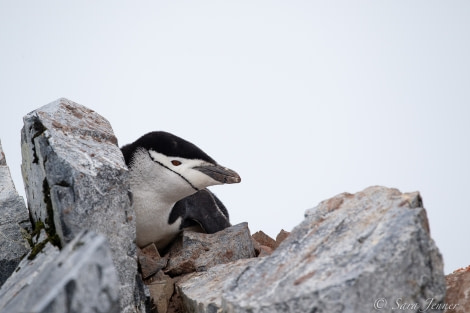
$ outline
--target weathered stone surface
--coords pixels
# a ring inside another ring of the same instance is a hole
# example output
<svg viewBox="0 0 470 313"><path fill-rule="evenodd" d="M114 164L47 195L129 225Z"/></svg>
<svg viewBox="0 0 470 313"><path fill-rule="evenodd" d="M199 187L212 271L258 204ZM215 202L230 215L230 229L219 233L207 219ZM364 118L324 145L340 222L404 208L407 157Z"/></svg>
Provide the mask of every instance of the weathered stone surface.
<svg viewBox="0 0 470 313"><path fill-rule="evenodd" d="M244 271L258 263L261 260L256 258L238 260L227 264L223 264L212 267L205 272L189 274L176 283L176 288L181 297L186 312L203 313L221 312L222 308L222 293L228 288L228 284L234 280Z"/></svg>
<svg viewBox="0 0 470 313"><path fill-rule="evenodd" d="M137 248L137 252L141 273L144 280L155 274L159 271L166 267L168 261L167 257L161 257L155 244L151 244L141 249Z"/></svg>
<svg viewBox="0 0 470 313"><path fill-rule="evenodd" d="M209 268L218 264L228 263L239 259L255 257L254 249L247 223L240 223L240 224L232 226L214 234L208 234L189 231L184 231L181 239L171 247L168 264L164 271L171 276L174 276L197 271L205 271Z"/></svg>
<svg viewBox="0 0 470 313"><path fill-rule="evenodd" d="M257 258L258 257L265 257L271 255L274 250L279 246L281 242L287 238L290 233L286 231L282 229L276 237L276 241L262 231L259 231L253 234L252 237L254 242L253 242Z"/></svg>
<svg viewBox="0 0 470 313"><path fill-rule="evenodd" d="M281 230L277 236L276 237L276 243L278 247L290 234L290 232L288 232L283 229L281 229Z"/></svg>
<svg viewBox="0 0 470 313"><path fill-rule="evenodd" d="M31 229L28 213L22 197L18 194L14 186L0 142L0 288L20 262L22 257L28 253L30 249L28 242L26 239L27 234Z"/></svg>
<svg viewBox="0 0 470 313"><path fill-rule="evenodd" d="M169 305L170 298L172 297L174 290L174 281L170 276L166 275L161 270L149 280L145 282L148 288L150 293L151 303L151 312L163 313L167 313Z"/></svg>
<svg viewBox="0 0 470 313"><path fill-rule="evenodd" d="M270 255L277 247L278 246L275 240L268 236L267 234L260 230L255 233L251 236L253 239L253 245L255 249L256 256L260 258Z"/></svg>
<svg viewBox="0 0 470 313"><path fill-rule="evenodd" d="M433 298L436 304L444 302L445 286L442 258L429 234L429 226L419 193L401 193L397 190L380 187L371 187L353 195L345 193L323 202L313 209L307 211L305 220L293 230L289 236L270 257L263 258L255 265L247 268L235 279L228 286L223 294L223 308L227 312L369 312L373 310L374 301L383 298L390 303L380 312L392 312L397 298L407 303L418 303L422 308L426 306L426 299ZM438 312L430 309L426 312Z"/></svg>
<svg viewBox="0 0 470 313"><path fill-rule="evenodd" d="M306 219L298 225L271 256L245 261L250 263L246 265L225 264L214 267L203 273L194 274L177 283L177 291L181 292L187 312L368 312L374 310L374 302L384 312L393 312L398 298L403 303L415 304L413 312L425 308L427 312L440 312L444 301L445 287L442 259L430 235L425 211L419 193L401 193L397 190L380 187L372 187L354 195L342 194L321 203L315 208L306 212ZM442 304L438 310L428 307L430 298L436 306ZM383 306L385 302L378 299L388 300L388 305ZM224 283L216 283L218 278ZM226 277L222 273L230 273Z"/></svg>
<svg viewBox="0 0 470 313"><path fill-rule="evenodd" d="M92 232L83 231L61 251L47 242L45 248L32 260L26 258L19 264L18 271L9 278L0 290L0 312L70 313L75 312L119 312L120 305L119 296L119 282L108 245L105 237Z"/></svg>
<svg viewBox="0 0 470 313"><path fill-rule="evenodd" d="M267 246L262 245L257 241L254 238L253 240L253 244L255 252L256 257L265 257L271 255L274 250L271 248Z"/></svg>
<svg viewBox="0 0 470 313"><path fill-rule="evenodd" d="M22 168L28 203L34 222L41 221L44 225L50 242L54 242L57 234L62 245L68 243L84 228L93 230L104 235L108 238L114 262L119 274L121 285L120 299L124 312L133 312L139 304L135 303L134 294L137 270L135 246L135 220L129 195L128 171L109 122L94 111L66 99L60 99L24 116L24 126L22 130L22 153L23 157Z"/></svg>
<svg viewBox="0 0 470 313"><path fill-rule="evenodd" d="M446 294L446 299L445 303L447 306L445 312L454 313L466 313L470 312L470 266L458 270L446 276L446 283L447 287Z"/></svg>
<svg viewBox="0 0 470 313"><path fill-rule="evenodd" d="M270 248L274 251L277 247L278 246L275 240L270 237L262 231L258 231L252 235L253 239L257 241L260 245L269 247Z"/></svg>
<svg viewBox="0 0 470 313"><path fill-rule="evenodd" d="M17 267L17 271L14 272L5 283L0 290L0 312L33 312L27 310L22 307L16 307L14 311L12 311L14 307L22 304L16 304L25 298L27 293L22 293L22 290L33 284L36 278L56 260L59 254L59 249L47 242L41 251L34 259L24 258ZM4 308L11 308L8 311Z"/></svg>

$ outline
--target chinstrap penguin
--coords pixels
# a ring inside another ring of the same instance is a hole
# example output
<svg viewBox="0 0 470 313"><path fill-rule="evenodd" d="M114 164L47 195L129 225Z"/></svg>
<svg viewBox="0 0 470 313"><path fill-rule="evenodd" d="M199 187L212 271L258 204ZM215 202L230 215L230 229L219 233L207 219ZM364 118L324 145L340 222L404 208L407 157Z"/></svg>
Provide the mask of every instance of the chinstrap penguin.
<svg viewBox="0 0 470 313"><path fill-rule="evenodd" d="M129 168L130 180L134 208L136 213L136 244L142 248L154 242L159 250L164 249L176 236L184 228L194 226L201 227L206 233L213 233L230 226L228 212L220 200L205 187L221 184L239 183L242 179L236 172L220 165L194 144L167 132L157 131L146 134L130 144L126 145L121 148L126 164Z"/></svg>

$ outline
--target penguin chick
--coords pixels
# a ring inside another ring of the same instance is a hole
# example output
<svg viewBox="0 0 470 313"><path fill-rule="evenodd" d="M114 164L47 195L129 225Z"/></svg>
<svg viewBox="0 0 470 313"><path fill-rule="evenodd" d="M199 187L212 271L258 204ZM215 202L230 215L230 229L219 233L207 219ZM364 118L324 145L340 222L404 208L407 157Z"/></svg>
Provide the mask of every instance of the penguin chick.
<svg viewBox="0 0 470 313"><path fill-rule="evenodd" d="M161 131L157 131L146 134L134 142L121 148L126 164L129 169L131 190L133 195L133 203L136 214L136 243L141 248L153 243L162 251L176 236L182 228L198 224L207 232L214 232L229 226L227 211L221 202L209 191L205 188L213 185L239 183L242 179L236 172L220 165L197 146L172 134Z"/></svg>

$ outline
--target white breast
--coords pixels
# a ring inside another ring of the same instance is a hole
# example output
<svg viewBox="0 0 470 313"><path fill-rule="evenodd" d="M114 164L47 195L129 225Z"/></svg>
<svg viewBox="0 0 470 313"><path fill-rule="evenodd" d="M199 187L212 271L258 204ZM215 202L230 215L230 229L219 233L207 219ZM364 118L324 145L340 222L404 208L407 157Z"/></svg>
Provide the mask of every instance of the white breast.
<svg viewBox="0 0 470 313"><path fill-rule="evenodd" d="M142 193L142 191L137 189L138 190L133 191L134 205L136 216L136 242L139 247L144 247L151 243L155 243L158 249L162 249L171 242L180 231L181 217L172 224L168 224L168 219L174 203L167 203L155 196L155 193L151 194L147 192Z"/></svg>
<svg viewBox="0 0 470 313"><path fill-rule="evenodd" d="M139 247L144 247L149 244L155 243L158 249L163 249L179 232L182 221L181 217L172 224L168 224L170 213L175 203L179 200L190 194L195 192L181 176L163 167L150 159L148 152L141 150L135 153L134 160L129 172L130 176L131 189L133 194L133 204L136 214L136 242Z"/></svg>

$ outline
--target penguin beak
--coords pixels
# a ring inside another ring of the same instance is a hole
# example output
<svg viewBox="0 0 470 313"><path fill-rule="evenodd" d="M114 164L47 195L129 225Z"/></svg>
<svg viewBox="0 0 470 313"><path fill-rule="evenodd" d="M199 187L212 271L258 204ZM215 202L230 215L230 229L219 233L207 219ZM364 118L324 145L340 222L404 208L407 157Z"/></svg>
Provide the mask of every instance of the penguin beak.
<svg viewBox="0 0 470 313"><path fill-rule="evenodd" d="M241 180L240 176L236 172L232 170L219 165L209 164L195 167L193 168L205 174L215 180L221 183L226 184L239 183Z"/></svg>

